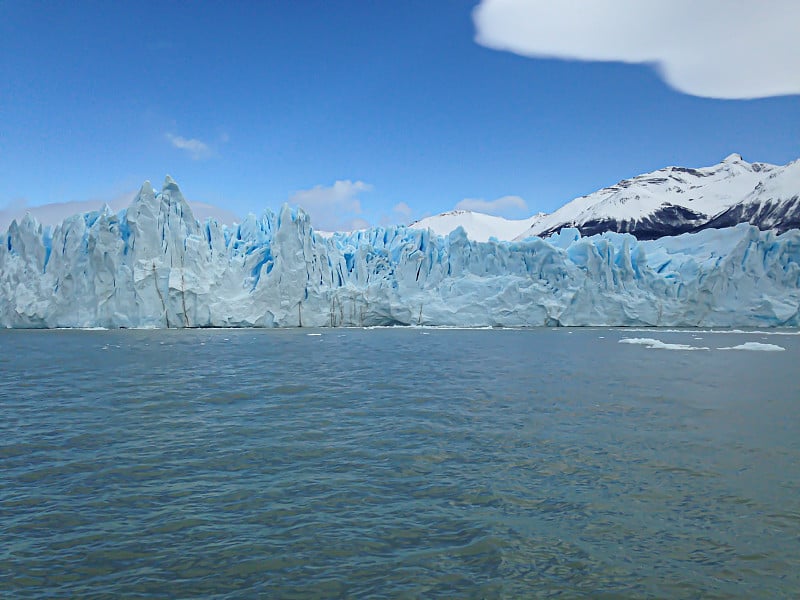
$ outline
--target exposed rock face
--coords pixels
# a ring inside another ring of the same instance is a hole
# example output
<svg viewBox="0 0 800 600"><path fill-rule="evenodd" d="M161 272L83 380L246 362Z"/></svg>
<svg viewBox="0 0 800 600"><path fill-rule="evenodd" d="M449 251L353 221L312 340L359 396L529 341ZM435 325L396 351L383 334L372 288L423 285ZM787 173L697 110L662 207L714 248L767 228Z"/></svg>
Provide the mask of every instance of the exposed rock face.
<svg viewBox="0 0 800 600"><path fill-rule="evenodd" d="M741 223L749 223L761 229L782 233L800 225L800 160L784 166L745 162L739 154L732 154L717 165L699 169L670 167L622 181L587 196L578 198L536 222L515 238L519 240L531 236L547 237L565 227L575 227L584 235L592 235L609 231L632 234L642 241L709 228L731 227Z"/></svg>

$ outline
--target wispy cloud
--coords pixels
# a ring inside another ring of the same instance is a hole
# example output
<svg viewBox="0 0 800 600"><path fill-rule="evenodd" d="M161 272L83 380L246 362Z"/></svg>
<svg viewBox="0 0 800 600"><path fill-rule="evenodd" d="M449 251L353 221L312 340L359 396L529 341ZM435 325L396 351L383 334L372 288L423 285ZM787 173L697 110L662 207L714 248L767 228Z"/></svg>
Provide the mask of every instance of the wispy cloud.
<svg viewBox="0 0 800 600"><path fill-rule="evenodd" d="M210 218L216 219L219 223L230 225L236 222L240 223L242 219L237 213L222 207L212 204L187 199L194 215L200 222L204 222Z"/></svg>
<svg viewBox="0 0 800 600"><path fill-rule="evenodd" d="M393 213L406 220L410 218L412 213L412 209L407 203L403 202L398 202L393 208Z"/></svg>
<svg viewBox="0 0 800 600"><path fill-rule="evenodd" d="M206 143L198 139L181 137L168 132L165 137L170 142L172 146L180 150L187 152L193 160L203 160L212 157L214 153L211 147Z"/></svg>
<svg viewBox="0 0 800 600"><path fill-rule="evenodd" d="M480 199L465 199L460 201L455 208L459 210L465 210L506 217L517 216L526 216L528 212L528 208L524 199L519 196L513 195L507 195L491 201Z"/></svg>
<svg viewBox="0 0 800 600"><path fill-rule="evenodd" d="M128 206L136 195L136 191L127 191L105 199L100 198L78 201L62 202L31 206L23 199L16 200L5 209L0 210L0 232L5 231L14 219L20 221L28 212L43 225L56 225L74 214L99 210L107 203L113 211L118 211Z"/></svg>
<svg viewBox="0 0 800 600"><path fill-rule="evenodd" d="M676 90L695 96L725 99L748 99L800 93L800 37L797 32L800 21L800 3L796 0L764 0L757 2L738 0L676 0L659 2L636 0L594 0L590 2L539 0L483 0L473 11L477 42L487 47L532 57L590 61L611 61L654 65L665 81Z"/></svg>
<svg viewBox="0 0 800 600"><path fill-rule="evenodd" d="M403 224L408 224L411 220L412 215L414 211L406 202L399 202L393 206L391 212L388 214L382 214L379 220L380 224L385 227Z"/></svg>
<svg viewBox="0 0 800 600"><path fill-rule="evenodd" d="M344 231L362 228L368 224L364 219L358 216L363 214L360 195L373 189L371 185L362 181L338 180L331 186L318 185L312 188L295 192L289 198L289 203L298 205L308 212L312 219L312 225L317 229L331 231Z"/></svg>
<svg viewBox="0 0 800 600"><path fill-rule="evenodd" d="M13 220L21 221L28 212L43 225L56 225L71 216L81 213L99 210L106 204L111 208L113 212L117 212L128 207L136 196L138 190L130 190L105 198L100 198L54 203L32 206L24 199L16 199L5 208L0 209L0 233L5 232ZM196 218L203 222L209 218L213 218L222 223L230 224L242 221L238 215L227 209L212 204L187 200Z"/></svg>

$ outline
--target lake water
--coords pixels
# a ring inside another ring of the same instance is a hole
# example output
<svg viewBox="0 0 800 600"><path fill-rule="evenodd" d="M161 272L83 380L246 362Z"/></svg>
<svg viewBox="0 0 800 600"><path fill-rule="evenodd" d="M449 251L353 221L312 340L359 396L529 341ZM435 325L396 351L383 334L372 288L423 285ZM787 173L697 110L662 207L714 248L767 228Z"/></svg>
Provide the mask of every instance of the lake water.
<svg viewBox="0 0 800 600"><path fill-rule="evenodd" d="M334 329L330 330L0 331L0 596L18 598L257 598L401 597L796 598L800 593L800 335L786 334L545 329L535 330ZM652 338L711 350L665 350L618 342L624 338ZM779 345L783 352L716 350L746 342Z"/></svg>

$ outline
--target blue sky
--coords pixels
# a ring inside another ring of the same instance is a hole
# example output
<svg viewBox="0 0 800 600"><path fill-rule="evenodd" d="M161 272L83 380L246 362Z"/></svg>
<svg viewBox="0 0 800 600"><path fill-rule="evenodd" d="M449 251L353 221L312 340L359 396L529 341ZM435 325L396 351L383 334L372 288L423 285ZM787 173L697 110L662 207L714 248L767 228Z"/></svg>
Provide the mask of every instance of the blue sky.
<svg viewBox="0 0 800 600"><path fill-rule="evenodd" d="M146 178L159 186L167 172L175 178L190 201L215 205L238 215L277 208L288 199L307 204L314 224L324 228L406 221L463 206L482 207L512 219L554 209L571 199L627 177L672 164L698 167L713 164L735 151L749 160L783 164L800 157L800 98L795 73L800 73L797 48L771 47L781 35L749 36L752 17L726 23L716 38L697 26L694 37L727 53L733 86L680 65L700 63L713 53L684 40L674 54L642 54L644 36L630 38L628 47L606 48L581 31L580 19L569 13L544 17L534 12L541 1L491 0L474 14L478 1L454 0L385 2L288 0L256 2L0 2L0 209L10 212L53 202L125 202ZM753 39L739 57L724 48L724 39ZM614 0L605 0L610 25L638 31L636 23L620 23L613 13ZM688 39L684 25L659 20L657 29L671 35L671 28ZM767 56L785 56L771 71L763 67L759 43ZM589 15L598 40L625 37L605 35L596 15ZM576 31L583 45L562 47ZM711 63L710 73L727 69Z"/></svg>

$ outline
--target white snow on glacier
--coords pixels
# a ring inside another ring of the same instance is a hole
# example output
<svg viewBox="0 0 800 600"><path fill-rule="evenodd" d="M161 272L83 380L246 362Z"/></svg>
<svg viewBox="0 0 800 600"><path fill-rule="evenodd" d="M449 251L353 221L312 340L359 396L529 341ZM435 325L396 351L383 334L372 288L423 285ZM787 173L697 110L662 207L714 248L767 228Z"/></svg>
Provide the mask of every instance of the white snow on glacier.
<svg viewBox="0 0 800 600"><path fill-rule="evenodd" d="M73 216L53 228L44 228L30 215L10 226L0 247L0 327L170 327L435 325L472 327L580 325L706 327L767 327L800 325L800 230L777 235L746 225L644 242L624 233L581 237L577 230L567 229L545 241L536 237L514 242L470 241L462 228L444 236L403 226L380 228L323 237L315 233L305 212L284 207L278 214L251 215L235 227L197 221L174 181L168 177L159 194L146 182L129 208L116 214L109 209Z"/></svg>

